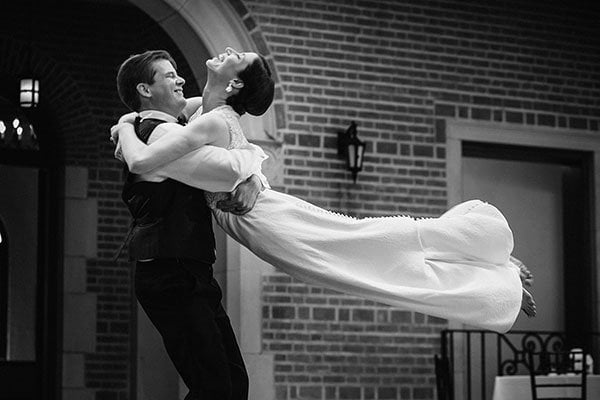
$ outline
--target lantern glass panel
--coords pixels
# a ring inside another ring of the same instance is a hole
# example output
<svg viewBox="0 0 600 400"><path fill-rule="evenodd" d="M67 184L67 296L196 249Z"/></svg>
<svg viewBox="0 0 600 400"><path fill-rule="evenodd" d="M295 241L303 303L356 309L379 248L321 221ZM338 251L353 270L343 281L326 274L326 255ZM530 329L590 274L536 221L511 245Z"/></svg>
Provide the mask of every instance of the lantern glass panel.
<svg viewBox="0 0 600 400"><path fill-rule="evenodd" d="M363 160L364 160L363 155L364 157L365 147L366 147L364 143L362 143L360 144L359 145L356 160L356 167L360 170L362 170Z"/></svg>
<svg viewBox="0 0 600 400"><path fill-rule="evenodd" d="M33 79L22 79L20 83L20 88L22 92L25 91L32 91L33 89Z"/></svg>
<svg viewBox="0 0 600 400"><path fill-rule="evenodd" d="M30 107L32 102L33 93L31 92L23 92L23 90L20 94L20 104L24 107Z"/></svg>
<svg viewBox="0 0 600 400"><path fill-rule="evenodd" d="M356 146L353 144L349 144L348 147L348 168L351 169L355 168L356 164Z"/></svg>

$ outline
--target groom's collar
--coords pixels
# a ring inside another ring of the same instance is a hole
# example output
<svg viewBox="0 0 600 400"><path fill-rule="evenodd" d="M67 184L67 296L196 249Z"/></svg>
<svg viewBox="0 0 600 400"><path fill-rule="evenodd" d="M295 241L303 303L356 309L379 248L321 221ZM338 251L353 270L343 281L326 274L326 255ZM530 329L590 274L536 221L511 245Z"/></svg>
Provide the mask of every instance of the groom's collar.
<svg viewBox="0 0 600 400"><path fill-rule="evenodd" d="M166 122L170 122L177 123L178 119L167 113L157 110L144 110L139 113L139 117L143 120L148 118L161 120Z"/></svg>

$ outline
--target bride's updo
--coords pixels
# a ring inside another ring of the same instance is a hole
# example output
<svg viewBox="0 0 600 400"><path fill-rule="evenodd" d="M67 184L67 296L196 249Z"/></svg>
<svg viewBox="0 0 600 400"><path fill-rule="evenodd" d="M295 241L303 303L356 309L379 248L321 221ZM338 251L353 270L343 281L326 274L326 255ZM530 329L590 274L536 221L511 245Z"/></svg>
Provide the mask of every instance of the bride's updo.
<svg viewBox="0 0 600 400"><path fill-rule="evenodd" d="M238 78L244 82L244 85L237 94L227 98L227 104L231 106L240 116L247 112L251 115L258 116L264 114L272 103L274 96L274 82L271 76L271 72L267 62L260 54L258 58L239 73Z"/></svg>

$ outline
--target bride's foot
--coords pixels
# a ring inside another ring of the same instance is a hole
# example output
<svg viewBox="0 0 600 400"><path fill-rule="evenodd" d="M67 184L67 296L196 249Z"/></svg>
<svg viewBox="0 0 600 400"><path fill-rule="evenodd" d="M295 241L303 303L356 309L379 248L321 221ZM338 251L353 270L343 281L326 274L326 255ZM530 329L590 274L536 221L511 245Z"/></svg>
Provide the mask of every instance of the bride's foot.
<svg viewBox="0 0 600 400"><path fill-rule="evenodd" d="M534 300L532 295L524 288L522 290L522 301L521 308L526 315L531 318L531 317L535 317L537 312L536 309L536 304Z"/></svg>
<svg viewBox="0 0 600 400"><path fill-rule="evenodd" d="M533 275L529 269L518 259L513 256L510 256L512 262L519 267L520 272L519 273L520 278L523 286L528 286L528 287L532 286L533 282Z"/></svg>

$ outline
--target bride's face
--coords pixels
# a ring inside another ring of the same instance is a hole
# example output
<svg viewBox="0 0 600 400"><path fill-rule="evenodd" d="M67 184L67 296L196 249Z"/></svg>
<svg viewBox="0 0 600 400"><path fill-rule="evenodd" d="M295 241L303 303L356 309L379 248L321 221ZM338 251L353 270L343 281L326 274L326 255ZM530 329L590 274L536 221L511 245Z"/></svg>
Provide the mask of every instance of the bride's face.
<svg viewBox="0 0 600 400"><path fill-rule="evenodd" d="M228 80L236 78L241 71L242 71L258 58L258 54L251 52L238 52L231 47L227 47L224 53L222 53L215 57L206 61L207 68L218 76Z"/></svg>

